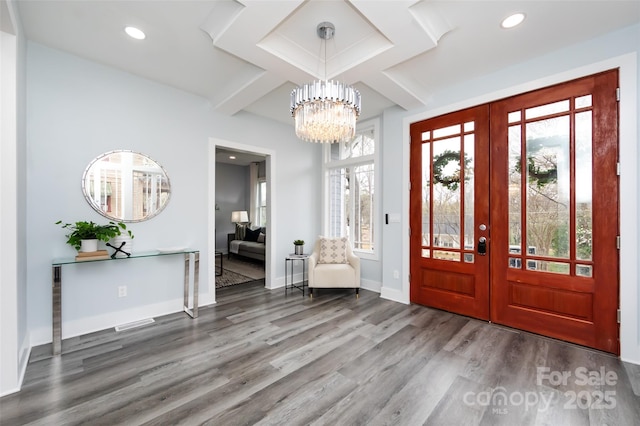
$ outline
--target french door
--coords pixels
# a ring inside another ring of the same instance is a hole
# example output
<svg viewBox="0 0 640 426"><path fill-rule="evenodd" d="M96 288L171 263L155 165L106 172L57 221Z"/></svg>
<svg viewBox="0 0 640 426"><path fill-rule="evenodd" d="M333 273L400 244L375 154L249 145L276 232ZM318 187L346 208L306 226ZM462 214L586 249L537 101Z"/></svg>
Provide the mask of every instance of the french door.
<svg viewBox="0 0 640 426"><path fill-rule="evenodd" d="M411 124L411 167L410 171L411 187L410 204L411 228L411 277L410 298L412 302L489 320L489 185L489 105L484 105L417 123ZM476 247L484 237L484 247Z"/></svg>
<svg viewBox="0 0 640 426"><path fill-rule="evenodd" d="M618 77L614 70L417 123L411 124L411 301L569 341L614 353L619 353L617 314L619 278L617 240L619 234L618 211L618 126L616 92Z"/></svg>

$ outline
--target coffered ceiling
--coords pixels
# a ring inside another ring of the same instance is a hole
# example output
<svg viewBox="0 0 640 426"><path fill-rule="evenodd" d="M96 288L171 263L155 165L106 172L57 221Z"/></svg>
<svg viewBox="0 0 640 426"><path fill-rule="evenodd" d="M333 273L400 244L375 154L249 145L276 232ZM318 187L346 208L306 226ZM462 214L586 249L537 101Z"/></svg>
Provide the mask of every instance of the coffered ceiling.
<svg viewBox="0 0 640 426"><path fill-rule="evenodd" d="M231 115L243 110L290 124L289 97L294 86L319 78L338 79L354 85L362 94L362 119L376 115L393 104L408 110L427 105L432 94L439 88L485 74L640 21L640 0L581 1L335 0L179 0L105 0L17 0L26 36L33 41L138 75L207 98L218 112ZM527 18L521 26L508 30L500 28L501 19L514 12L524 12ZM335 24L335 37L325 43L317 36L316 26L325 20ZM134 40L123 33L124 26L135 26L146 32L146 40Z"/></svg>

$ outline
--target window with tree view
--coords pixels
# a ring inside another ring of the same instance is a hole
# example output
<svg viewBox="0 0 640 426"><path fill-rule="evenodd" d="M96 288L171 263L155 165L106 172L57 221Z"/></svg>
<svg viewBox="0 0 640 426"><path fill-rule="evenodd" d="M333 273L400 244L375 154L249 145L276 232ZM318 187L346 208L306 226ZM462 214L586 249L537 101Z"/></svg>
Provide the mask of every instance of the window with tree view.
<svg viewBox="0 0 640 426"><path fill-rule="evenodd" d="M328 158L326 164L326 186L328 193L328 236L348 236L354 250L366 253L375 253L375 206L376 202L375 193L376 176L375 171L376 123L372 122L368 124L359 125L356 136L352 141L345 143L335 143L330 145Z"/></svg>

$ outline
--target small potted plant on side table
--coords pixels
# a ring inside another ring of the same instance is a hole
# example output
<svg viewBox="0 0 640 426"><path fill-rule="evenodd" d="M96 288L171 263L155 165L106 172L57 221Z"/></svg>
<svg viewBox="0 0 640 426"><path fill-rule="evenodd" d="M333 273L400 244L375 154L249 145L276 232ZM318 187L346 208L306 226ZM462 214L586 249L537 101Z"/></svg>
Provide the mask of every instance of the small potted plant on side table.
<svg viewBox="0 0 640 426"><path fill-rule="evenodd" d="M133 234L128 230L123 222L116 223L111 221L105 225L99 225L91 221L80 221L73 223L62 223L62 221L58 221L57 224L70 231L66 236L67 240L66 242L80 252L93 252L97 251L97 245L98 241L109 242L112 238L120 235L125 231L129 236L133 238Z"/></svg>
<svg viewBox="0 0 640 426"><path fill-rule="evenodd" d="M297 255L302 255L304 250L304 240L303 240L297 239L299 240L294 240L293 245L294 243L294 253Z"/></svg>

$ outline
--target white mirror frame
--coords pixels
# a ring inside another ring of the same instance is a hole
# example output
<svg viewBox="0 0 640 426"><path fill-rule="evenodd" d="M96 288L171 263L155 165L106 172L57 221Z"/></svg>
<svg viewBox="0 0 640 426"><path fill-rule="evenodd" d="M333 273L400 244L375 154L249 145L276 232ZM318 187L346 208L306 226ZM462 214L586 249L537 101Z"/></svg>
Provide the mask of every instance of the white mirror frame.
<svg viewBox="0 0 640 426"><path fill-rule="evenodd" d="M82 179L82 191L89 205L101 215L113 221L130 222L141 222L152 218L161 212L169 202L171 195L171 187L169 178L163 167L157 162L145 154L128 150L114 150L100 155L90 162L84 172ZM126 161L107 161L112 158L117 160L121 158ZM140 194L138 200L134 199L136 193ZM138 174L138 185L136 185L136 174ZM145 203L149 211L145 213Z"/></svg>

